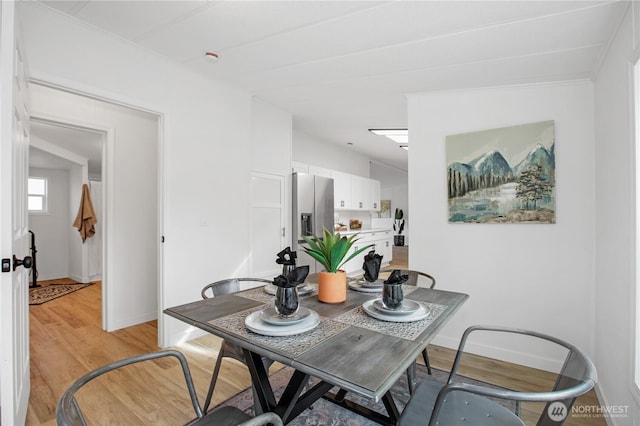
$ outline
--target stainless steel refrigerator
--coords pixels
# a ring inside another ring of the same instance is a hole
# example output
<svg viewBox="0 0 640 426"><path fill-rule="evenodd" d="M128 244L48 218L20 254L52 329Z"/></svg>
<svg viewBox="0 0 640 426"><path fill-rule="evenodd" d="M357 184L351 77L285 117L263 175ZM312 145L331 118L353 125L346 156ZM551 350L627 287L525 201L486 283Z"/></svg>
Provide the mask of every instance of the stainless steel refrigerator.
<svg viewBox="0 0 640 426"><path fill-rule="evenodd" d="M300 173L292 173L292 187L293 191L292 202L293 209L292 216L292 250L297 251L297 266L310 265L310 273L319 272L322 268L315 260L306 254L299 244L304 243L302 236L316 235L322 238L323 228L327 229L333 233L334 227L334 188L333 179L324 177Z"/></svg>

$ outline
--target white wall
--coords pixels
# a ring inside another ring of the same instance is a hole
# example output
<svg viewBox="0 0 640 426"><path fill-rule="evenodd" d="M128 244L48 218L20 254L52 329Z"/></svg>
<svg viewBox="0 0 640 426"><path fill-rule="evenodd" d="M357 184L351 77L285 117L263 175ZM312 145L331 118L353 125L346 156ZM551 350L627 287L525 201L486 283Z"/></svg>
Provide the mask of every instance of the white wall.
<svg viewBox="0 0 640 426"><path fill-rule="evenodd" d="M299 162L329 169L336 170L360 176L366 177L370 177L370 171L369 158L360 154L333 144L327 143L294 129L293 134L293 149L292 160Z"/></svg>
<svg viewBox="0 0 640 426"><path fill-rule="evenodd" d="M371 178L381 181L381 200L391 200L391 217L394 217L396 208L402 209L404 214L405 226L403 233L405 237L405 245L409 246L410 213L408 195L408 173L401 170L382 165L373 162L370 167L371 171Z"/></svg>
<svg viewBox="0 0 640 426"><path fill-rule="evenodd" d="M631 15L629 11L609 51L595 82L595 165L594 169L596 185L595 264L596 281L595 306L595 360L599 375L599 386L604 404L629 406L628 417L612 419L611 423L621 425L640 424L640 406L631 393L634 368L633 361L635 333L634 296L636 260L633 253L634 239L634 160L633 111L631 107L634 93L630 62L633 57L633 39Z"/></svg>
<svg viewBox="0 0 640 426"><path fill-rule="evenodd" d="M252 147L251 154L253 170L290 174L290 169L292 150L292 116L290 112L284 111L258 98L252 98L251 133Z"/></svg>
<svg viewBox="0 0 640 426"><path fill-rule="evenodd" d="M162 254L164 270L161 278L164 282L159 310L197 299L202 285L224 277L241 275L247 271L247 253L249 206L250 131L251 99L248 94L185 71L161 57L84 25L33 2L20 3L25 37L26 53L33 76L152 110L163 114L163 217L162 232L166 238ZM170 345L183 338L189 338L189 327L182 323L162 316L159 323L162 344ZM130 176L124 177L122 184L134 182Z"/></svg>
<svg viewBox="0 0 640 426"><path fill-rule="evenodd" d="M69 186L69 172L65 170L60 170L36 168L30 168L29 175L36 177L43 177L48 179L48 212L44 214L29 214L29 229L34 232L37 251L36 258L38 274L38 281L69 277L69 240L68 235L73 220L70 213Z"/></svg>
<svg viewBox="0 0 640 426"><path fill-rule="evenodd" d="M466 293L471 297L433 343L451 347L457 345L464 329L471 324L500 324L532 329L567 339L593 355L594 299L594 208L595 198L593 180L594 147L593 124L594 105L592 85L589 81L524 87L510 87L410 95L409 100L409 127L411 131L411 150L409 154L409 203L413 220L410 227L411 247L409 255L410 267L431 273L437 278L438 288ZM535 122L554 119L556 132L557 224L448 224L445 141L447 135ZM499 339L484 347L472 349L484 354L542 367L549 367L548 354L535 347L522 349L521 353L502 354Z"/></svg>

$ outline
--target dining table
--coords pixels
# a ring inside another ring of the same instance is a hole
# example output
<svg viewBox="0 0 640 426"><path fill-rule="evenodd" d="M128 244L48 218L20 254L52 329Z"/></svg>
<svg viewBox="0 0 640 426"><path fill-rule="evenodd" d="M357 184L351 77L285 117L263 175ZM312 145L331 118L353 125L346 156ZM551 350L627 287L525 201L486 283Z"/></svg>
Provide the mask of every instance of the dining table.
<svg viewBox="0 0 640 426"><path fill-rule="evenodd" d="M165 309L165 314L231 342L243 350L258 400L258 409L263 412L274 411L287 424L321 397L384 425L394 425L400 414L390 389L414 363L425 347L462 306L469 296L464 293L405 285L404 292L405 300L419 303L427 313L414 322L371 316L371 304L380 300L380 292L360 292L352 279L345 303L329 304L318 301L316 284L312 279L304 284L307 294L300 296L300 306L313 314L317 320L311 329L291 334L286 332L264 333L250 326L257 316L273 309L275 296L264 287L257 287L235 293L197 301ZM269 380L268 372L261 361L262 355L292 368L293 374L278 400ZM350 392L383 404L385 410L376 410L362 406L344 397Z"/></svg>

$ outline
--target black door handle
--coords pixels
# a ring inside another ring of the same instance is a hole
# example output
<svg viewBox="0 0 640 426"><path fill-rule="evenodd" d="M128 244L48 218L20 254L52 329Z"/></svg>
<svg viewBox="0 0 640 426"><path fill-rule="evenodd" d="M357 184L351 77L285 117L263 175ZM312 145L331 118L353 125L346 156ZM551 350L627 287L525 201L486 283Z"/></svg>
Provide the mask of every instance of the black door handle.
<svg viewBox="0 0 640 426"><path fill-rule="evenodd" d="M29 256L25 256L23 260L18 259L14 254L13 257L13 270L15 271L18 266L23 266L28 269L29 268L31 268L32 264L32 258Z"/></svg>

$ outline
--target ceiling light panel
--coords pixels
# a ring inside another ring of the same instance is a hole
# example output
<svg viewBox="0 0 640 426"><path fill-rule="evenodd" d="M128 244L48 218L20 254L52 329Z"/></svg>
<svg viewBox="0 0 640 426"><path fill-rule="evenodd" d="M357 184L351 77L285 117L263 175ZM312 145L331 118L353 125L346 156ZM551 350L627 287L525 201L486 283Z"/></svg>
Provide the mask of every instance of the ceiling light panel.
<svg viewBox="0 0 640 426"><path fill-rule="evenodd" d="M402 144L408 144L408 129L368 129L373 133L377 135L384 136L392 140L397 143Z"/></svg>

